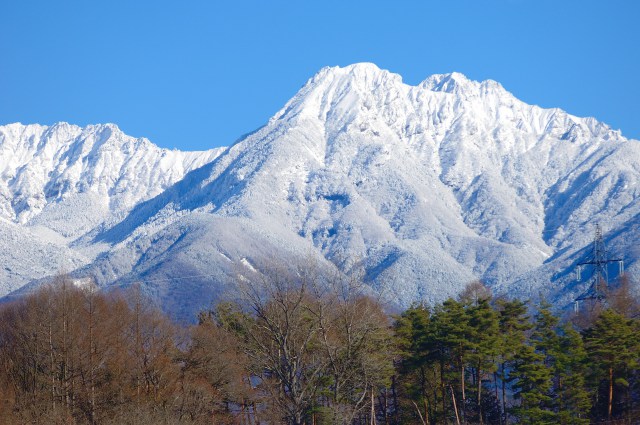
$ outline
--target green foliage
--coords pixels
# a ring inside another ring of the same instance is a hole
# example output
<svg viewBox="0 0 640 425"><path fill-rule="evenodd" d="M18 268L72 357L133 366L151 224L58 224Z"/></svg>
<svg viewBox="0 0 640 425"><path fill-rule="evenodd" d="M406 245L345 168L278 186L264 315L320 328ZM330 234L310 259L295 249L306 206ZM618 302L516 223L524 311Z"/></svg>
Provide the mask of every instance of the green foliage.
<svg viewBox="0 0 640 425"><path fill-rule="evenodd" d="M562 324L558 316L552 313L550 305L542 303L534 317L529 318L527 304L518 300L497 300L493 305L487 297L476 296L482 293L477 286L458 301L450 299L432 309L414 305L398 318L394 329L400 357L397 366L400 399L401 423L437 423L456 420L456 413L466 423L519 423L585 425L593 421L607 418L607 390L611 371L613 416L621 417L623 413L632 411L638 395L638 358L640 351L637 319L629 319L611 311L604 311L591 329L580 335L569 323ZM592 404L598 400L599 404L592 411Z"/></svg>
<svg viewBox="0 0 640 425"><path fill-rule="evenodd" d="M537 352L531 345L522 345L515 356L514 370L511 374L511 378L514 382L515 398L521 400L521 404L513 408L513 413L522 423L551 424L555 423L556 416L550 408L552 399L551 388L551 371L545 364L545 355Z"/></svg>
<svg viewBox="0 0 640 425"><path fill-rule="evenodd" d="M568 323L561 328L557 348L553 354L555 359L554 370L554 381L555 405L558 412L559 423L571 425L586 425L590 423L588 413L592 407L589 393L586 388L587 360L587 355L581 335Z"/></svg>
<svg viewBox="0 0 640 425"><path fill-rule="evenodd" d="M603 400L596 407L598 415L610 418L624 410L623 403L630 404L629 395L627 393L627 400L623 400L625 389L630 386L629 381L639 367L640 335L637 320L630 319L612 310L604 310L593 326L585 331L584 342L587 350L591 373L590 380L594 388L605 388L604 394L599 394L598 401ZM614 407L617 398L619 408Z"/></svg>
<svg viewBox="0 0 640 425"><path fill-rule="evenodd" d="M430 310L421 304L409 308L396 320L394 328L395 338L399 356L397 367L398 379L401 384L398 389L403 396L402 415L401 419L402 423L417 423L421 417L434 418L439 404L439 372L438 353L435 349L433 342L433 329Z"/></svg>
<svg viewBox="0 0 640 425"><path fill-rule="evenodd" d="M498 320L499 324L498 346L499 350L497 359L498 367L497 377L500 382L500 408L502 416L506 419L507 405L507 391L508 383L512 381L508 373L513 370L516 355L524 344L526 340L526 332L532 328L527 311L527 304L519 300L513 300L499 299L496 304L499 316Z"/></svg>

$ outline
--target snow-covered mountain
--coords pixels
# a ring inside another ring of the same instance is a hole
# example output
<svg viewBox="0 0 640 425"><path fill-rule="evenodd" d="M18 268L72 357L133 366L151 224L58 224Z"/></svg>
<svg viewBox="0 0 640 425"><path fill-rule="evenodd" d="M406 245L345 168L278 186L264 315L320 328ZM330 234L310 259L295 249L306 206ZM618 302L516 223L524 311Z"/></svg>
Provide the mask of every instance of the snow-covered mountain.
<svg viewBox="0 0 640 425"><path fill-rule="evenodd" d="M204 152L184 152L161 149L144 138L138 139L125 135L114 124L98 125L82 128L64 123L51 126L12 124L0 127L0 227L3 268L0 272L0 280L3 293L33 279L62 271L71 271L92 261L96 255L110 247L77 243L81 237L117 223L136 205L159 194L179 180L188 172L214 160L225 149L216 149Z"/></svg>
<svg viewBox="0 0 640 425"><path fill-rule="evenodd" d="M602 224L609 247L636 271L634 249L640 204L636 202L640 172L640 145L592 118L578 118L558 109L544 109L521 102L494 81L474 82L457 73L431 76L417 86L404 85L400 76L365 63L346 67L325 68L315 75L266 125L225 150L190 154L162 151L145 140L129 139L112 126L98 126L85 129L63 125L69 137L44 136L54 128L13 125L0 129L0 159L5 165L7 146L21 153L2 174L3 213L15 228L36 234L43 227L62 237L70 251L96 253L72 265L77 275L93 274L102 286L140 281L172 312L184 316L206 305L236 279L239 270L257 269L278 259L288 264L309 263L329 273L362 269L371 286L402 306L416 300L435 301L456 293L471 280L482 279L500 291L528 296L544 291L564 303L586 286L572 281L573 264L586 257L596 222Z"/></svg>

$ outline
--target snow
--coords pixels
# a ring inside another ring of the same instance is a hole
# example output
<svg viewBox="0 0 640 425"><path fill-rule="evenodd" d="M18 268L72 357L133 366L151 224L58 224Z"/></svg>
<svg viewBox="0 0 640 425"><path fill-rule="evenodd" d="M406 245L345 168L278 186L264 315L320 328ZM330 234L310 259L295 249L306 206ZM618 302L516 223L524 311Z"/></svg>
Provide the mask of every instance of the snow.
<svg viewBox="0 0 640 425"><path fill-rule="evenodd" d="M497 291L527 297L544 291L563 303L582 289L572 281L572 266L587 254L596 221L605 224L606 241L618 255L631 251L637 230L640 145L592 118L579 118L558 109L545 109L521 102L495 81L475 82L458 73L431 76L415 87L403 83L400 76L367 64L321 69L265 126L226 149L195 153L161 150L145 139L129 138L112 125L81 128L62 123L53 127L12 125L0 127L0 214L20 229L33 229L46 240L88 257L74 273L94 276L101 287L158 277L169 283L157 284L157 297L169 311L185 316L232 289L240 266L258 271L279 260L291 267L313 264L330 273L362 272L371 286L402 307L414 301L435 302L454 295L473 279L483 279ZM186 283L174 277L212 275ZM628 258L631 273L640 267Z"/></svg>
<svg viewBox="0 0 640 425"><path fill-rule="evenodd" d="M216 149L205 152L183 152L161 149L145 139L136 139L125 135L114 124L96 125L83 128L65 123L48 126L15 124L0 126L0 215L11 234L21 233L22 246L12 247L11 237L3 238L3 252L0 257L5 264L13 264L5 274L3 294L31 280L64 271L71 271L90 262L99 254L111 247L99 243L88 244L76 242L87 235L118 222L137 205L160 193L181 179L187 173L215 159L225 149Z"/></svg>

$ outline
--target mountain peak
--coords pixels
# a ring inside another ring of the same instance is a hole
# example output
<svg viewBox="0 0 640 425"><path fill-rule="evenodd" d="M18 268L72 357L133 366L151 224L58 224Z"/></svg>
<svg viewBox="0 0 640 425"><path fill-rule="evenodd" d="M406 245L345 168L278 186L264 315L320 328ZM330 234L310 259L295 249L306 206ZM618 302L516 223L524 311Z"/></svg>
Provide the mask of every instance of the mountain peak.
<svg viewBox="0 0 640 425"><path fill-rule="evenodd" d="M481 90L483 91L492 89L497 91L506 92L506 91L501 84L493 80L485 80L481 82L472 80L463 74L458 72L453 72L449 73L432 75L422 82L420 86L430 91L460 94L460 93L475 90Z"/></svg>
<svg viewBox="0 0 640 425"><path fill-rule="evenodd" d="M458 72L451 72L453 73L439 74L435 74L424 80L421 86L431 91L451 93L458 93L474 84L474 82L470 80L464 75Z"/></svg>
<svg viewBox="0 0 640 425"><path fill-rule="evenodd" d="M356 84L362 84L367 85L372 84L376 86L386 81L391 81L394 83L402 84L402 76L380 68L375 64L367 62L361 62L342 67L338 66L330 67L326 67L321 70L313 77L309 80L309 84L316 85L325 82L340 82L351 85Z"/></svg>
<svg viewBox="0 0 640 425"><path fill-rule="evenodd" d="M360 62L345 66L343 69L352 72L367 72L372 73L389 72L380 68L376 64L369 62ZM339 69L341 67L334 67Z"/></svg>

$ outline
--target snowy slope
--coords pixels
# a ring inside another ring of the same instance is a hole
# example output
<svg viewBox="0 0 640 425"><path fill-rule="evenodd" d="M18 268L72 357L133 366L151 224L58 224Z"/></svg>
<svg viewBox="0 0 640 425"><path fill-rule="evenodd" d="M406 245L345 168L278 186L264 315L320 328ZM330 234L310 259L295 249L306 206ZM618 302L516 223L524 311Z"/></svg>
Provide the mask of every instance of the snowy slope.
<svg viewBox="0 0 640 425"><path fill-rule="evenodd" d="M184 152L161 149L144 138L137 139L123 134L114 124L98 125L82 128L62 122L50 127L38 125L24 125L16 123L0 127L0 214L5 218L22 224L40 221L53 227L52 221L61 226L57 229L65 236L74 236L90 227L107 215L122 214L141 201L156 195L183 177L185 173L211 161L220 153L221 148L205 152ZM68 211L84 209L85 218L70 224Z"/></svg>
<svg viewBox="0 0 640 425"><path fill-rule="evenodd" d="M454 294L472 279L483 279L499 291L528 296L546 290L563 302L584 288L571 282L572 266L585 256L597 221L603 225L610 247L618 253L630 253L637 230L640 145L594 119L576 117L558 109L546 109L522 103L495 81L474 82L457 73L431 76L417 86L404 85L400 76L367 64L326 68L314 76L267 124L162 192L146 191L146 200L122 197L111 205L127 205L122 221L103 224L76 241L74 247L108 247L108 251L76 273L95 274L102 285L121 284L142 279L171 310L187 313L224 290L241 270L281 257L291 262L312 262L330 270L332 263L343 272L362 268L371 286L403 306L415 300L435 301ZM34 218L14 209L16 219L36 223ZM638 268L631 257L627 259L632 271Z"/></svg>
<svg viewBox="0 0 640 425"><path fill-rule="evenodd" d="M3 248L0 258L12 271L5 270L2 281L5 288L14 288L29 280L62 271L70 271L91 261L96 254L110 247L94 245L72 248L77 238L119 221L137 204L157 195L180 179L188 172L213 160L224 149L216 149L205 152L183 152L161 149L145 139L136 139L124 134L113 124L89 126L82 128L64 123L49 126L16 124L0 126L0 214ZM12 245L13 239L21 242Z"/></svg>
<svg viewBox="0 0 640 425"><path fill-rule="evenodd" d="M2 246L0 257L1 262L0 271L0 294L6 294L18 289L32 280L58 273L71 271L88 263L89 259L80 252L71 249L62 241L45 228L28 228L12 223L0 218L0 239Z"/></svg>

